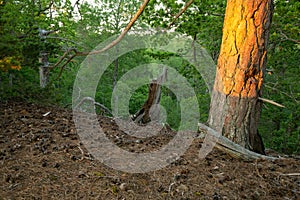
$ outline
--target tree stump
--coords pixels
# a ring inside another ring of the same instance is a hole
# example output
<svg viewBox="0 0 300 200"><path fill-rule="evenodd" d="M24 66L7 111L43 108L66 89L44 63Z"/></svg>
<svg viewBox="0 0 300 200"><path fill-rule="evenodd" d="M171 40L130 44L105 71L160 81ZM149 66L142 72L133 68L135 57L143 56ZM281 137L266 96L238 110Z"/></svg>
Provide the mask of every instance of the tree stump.
<svg viewBox="0 0 300 200"><path fill-rule="evenodd" d="M141 123L145 124L149 122L159 118L159 113L160 113L159 109L159 105L161 96L161 86L163 83L167 78L167 68L164 68L163 73L156 79L152 80L149 86L148 93L148 97L146 101L140 110L133 115L132 119L134 122Z"/></svg>

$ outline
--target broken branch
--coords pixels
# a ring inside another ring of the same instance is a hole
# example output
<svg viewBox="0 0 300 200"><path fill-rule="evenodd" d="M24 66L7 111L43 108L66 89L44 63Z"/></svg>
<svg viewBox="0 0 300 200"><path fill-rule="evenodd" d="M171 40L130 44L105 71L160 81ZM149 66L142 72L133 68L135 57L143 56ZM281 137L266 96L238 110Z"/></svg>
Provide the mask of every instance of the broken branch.
<svg viewBox="0 0 300 200"><path fill-rule="evenodd" d="M275 102L271 100L260 97L258 97L258 99L264 102L266 102L279 107L285 108L285 106Z"/></svg>
<svg viewBox="0 0 300 200"><path fill-rule="evenodd" d="M101 104L97 102L91 97L85 97L78 103L79 104L75 106L75 110L76 109L82 105L85 101L89 101L93 103L95 105L99 106L100 108L101 109L106 112L110 114L110 115L114 115L112 113L108 108Z"/></svg>
<svg viewBox="0 0 300 200"><path fill-rule="evenodd" d="M149 86L148 93L148 97L146 101L140 110L133 115L132 118L133 121L138 122L146 123L152 120L150 114L150 110L153 105L157 105L160 103L161 93L161 88L162 84L166 81L167 77L167 69L165 66L162 73L157 79L152 80L152 81ZM159 113L157 113L157 118L159 117ZM155 116L152 116L154 121ZM156 110L159 112L159 109Z"/></svg>

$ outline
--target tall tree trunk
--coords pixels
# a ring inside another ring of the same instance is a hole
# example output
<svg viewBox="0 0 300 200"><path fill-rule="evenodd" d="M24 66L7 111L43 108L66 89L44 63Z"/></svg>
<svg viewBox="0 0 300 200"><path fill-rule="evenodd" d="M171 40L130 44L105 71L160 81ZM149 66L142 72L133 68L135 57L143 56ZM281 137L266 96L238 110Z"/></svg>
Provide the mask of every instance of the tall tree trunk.
<svg viewBox="0 0 300 200"><path fill-rule="evenodd" d="M257 99L262 95L262 89L264 74L266 66L267 54L266 50L269 36L269 32L273 10L273 0L228 0L227 4L223 30L223 35L220 55L218 59L216 77L212 97L208 122L211 127L226 137L238 144L253 151L264 154L264 146L261 138L257 130L261 111L262 102Z"/></svg>

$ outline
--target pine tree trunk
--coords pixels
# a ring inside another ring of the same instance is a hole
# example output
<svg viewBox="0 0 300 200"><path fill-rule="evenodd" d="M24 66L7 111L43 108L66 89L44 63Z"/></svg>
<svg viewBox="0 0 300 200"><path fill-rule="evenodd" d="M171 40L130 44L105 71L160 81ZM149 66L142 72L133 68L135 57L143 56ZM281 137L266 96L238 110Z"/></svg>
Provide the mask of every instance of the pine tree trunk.
<svg viewBox="0 0 300 200"><path fill-rule="evenodd" d="M211 127L234 142L246 148L259 153L264 153L264 146L261 138L257 130L262 106L262 102L258 100L262 93L262 88L267 56L267 46L268 42L270 25L273 11L273 4L272 0L228 0L227 3L222 42L220 54L218 60L216 76L212 97L208 122Z"/></svg>

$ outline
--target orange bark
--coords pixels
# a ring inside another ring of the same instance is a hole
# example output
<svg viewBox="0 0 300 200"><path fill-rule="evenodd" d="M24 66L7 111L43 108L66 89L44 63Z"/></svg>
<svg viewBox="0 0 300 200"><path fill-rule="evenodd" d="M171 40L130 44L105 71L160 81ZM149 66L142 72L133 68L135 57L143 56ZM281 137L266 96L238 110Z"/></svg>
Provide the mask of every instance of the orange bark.
<svg viewBox="0 0 300 200"><path fill-rule="evenodd" d="M216 76L212 97L208 122L211 127L226 137L246 148L260 153L264 153L264 147L260 136L257 130L262 104L258 99L262 94L262 88L264 73L266 65L266 53L273 8L273 4L272 0L228 0L224 22L223 35L219 59L218 60Z"/></svg>
<svg viewBox="0 0 300 200"><path fill-rule="evenodd" d="M223 37L220 54L217 67L217 79L214 89L227 95L239 97L257 97L262 86L266 57L267 35L265 31L270 24L270 15L271 9L269 9L270 0L228 0L227 5L223 31Z"/></svg>

